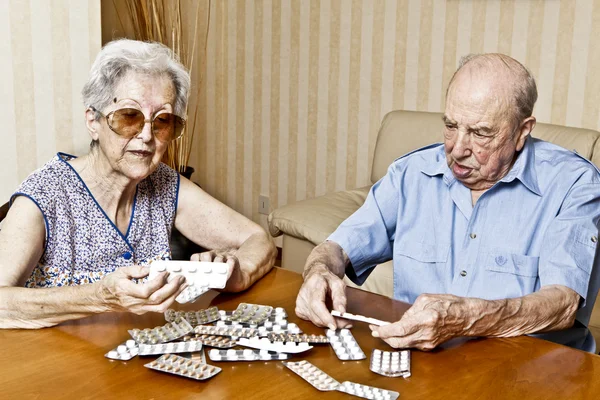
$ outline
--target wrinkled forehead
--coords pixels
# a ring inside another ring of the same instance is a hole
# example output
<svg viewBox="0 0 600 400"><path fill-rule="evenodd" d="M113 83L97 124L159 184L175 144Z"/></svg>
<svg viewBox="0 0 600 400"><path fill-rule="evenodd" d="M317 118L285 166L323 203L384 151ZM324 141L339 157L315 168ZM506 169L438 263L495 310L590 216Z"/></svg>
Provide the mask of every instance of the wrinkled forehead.
<svg viewBox="0 0 600 400"><path fill-rule="evenodd" d="M170 76L166 73L151 74L138 72L130 70L116 84L114 94L114 98L119 102L125 99L132 99L141 104L146 103L158 103L174 105L176 100L176 91L175 86Z"/></svg>
<svg viewBox="0 0 600 400"><path fill-rule="evenodd" d="M453 108L470 109L474 112L484 112L487 114L502 114L504 115L512 109L513 97L513 86L506 76L495 75L488 72L477 69L469 68L466 66L458 72L448 89L446 100L446 112L450 112Z"/></svg>

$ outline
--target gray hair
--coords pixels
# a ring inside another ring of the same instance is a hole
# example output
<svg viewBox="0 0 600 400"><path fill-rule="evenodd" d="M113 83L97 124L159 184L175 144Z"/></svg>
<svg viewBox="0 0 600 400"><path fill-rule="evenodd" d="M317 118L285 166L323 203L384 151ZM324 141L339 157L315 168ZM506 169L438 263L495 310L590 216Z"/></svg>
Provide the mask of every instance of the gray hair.
<svg viewBox="0 0 600 400"><path fill-rule="evenodd" d="M513 127L517 126L525 119L532 116L535 103L538 96L536 84L534 77L526 67L516 60L506 55L498 53L490 53L486 54L471 54L461 57L458 68L449 82L446 94L447 94L455 78L460 70L466 65L470 65L486 72L491 76L496 75L498 68L504 68L515 78L508 83L510 87L512 94L511 102L514 109L511 116Z"/></svg>
<svg viewBox="0 0 600 400"><path fill-rule="evenodd" d="M96 58L91 68L89 78L82 91L83 102L86 107L92 106L98 110L103 110L109 105L114 97L114 93L120 81L129 70L137 72L154 75L167 74L172 80L176 93L176 98L174 106L174 113L185 118L189 92L191 83L189 73L179 61L178 56L165 45L155 42L146 42L127 39L119 39L108 43L102 49ZM96 119L100 119L100 115L96 113Z"/></svg>

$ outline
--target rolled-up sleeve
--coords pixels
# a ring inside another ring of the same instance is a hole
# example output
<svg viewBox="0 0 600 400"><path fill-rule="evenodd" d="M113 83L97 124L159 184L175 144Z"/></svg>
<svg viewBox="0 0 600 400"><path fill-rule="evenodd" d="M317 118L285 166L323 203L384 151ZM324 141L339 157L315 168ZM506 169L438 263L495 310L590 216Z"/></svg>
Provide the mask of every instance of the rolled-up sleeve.
<svg viewBox="0 0 600 400"><path fill-rule="evenodd" d="M596 171L591 171L582 176L567 194L560 211L548 228L545 234L540 257L539 277L541 286L554 285L562 285L568 287L578 293L584 301L580 304L583 308L587 296L598 237L598 224L600 216L600 186Z"/></svg>
<svg viewBox="0 0 600 400"><path fill-rule="evenodd" d="M386 175L372 187L364 204L332 233L327 240L335 242L341 246L349 257L351 264L346 270L346 274L356 285L362 285L376 265L392 259L394 236L397 222L399 203L399 188L401 176L399 163L395 163L390 166Z"/></svg>

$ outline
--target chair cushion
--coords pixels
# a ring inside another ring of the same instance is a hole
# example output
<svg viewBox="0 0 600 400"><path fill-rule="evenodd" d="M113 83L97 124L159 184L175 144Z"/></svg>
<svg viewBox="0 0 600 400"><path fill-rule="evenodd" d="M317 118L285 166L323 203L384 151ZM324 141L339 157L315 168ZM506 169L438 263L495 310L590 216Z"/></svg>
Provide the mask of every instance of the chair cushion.
<svg viewBox="0 0 600 400"><path fill-rule="evenodd" d="M300 239L305 239L316 245L323 241L347 218L363 204L368 194L370 186L361 188L328 194L323 196L290 204L279 208L272 212L268 217L269 229L272 236L278 236L284 233Z"/></svg>
<svg viewBox="0 0 600 400"><path fill-rule="evenodd" d="M543 123L537 123L532 133L532 136L552 143L562 147L568 150L573 150L583 157L594 162L595 160L591 159L594 146L600 134L599 132L593 130L555 125Z"/></svg>

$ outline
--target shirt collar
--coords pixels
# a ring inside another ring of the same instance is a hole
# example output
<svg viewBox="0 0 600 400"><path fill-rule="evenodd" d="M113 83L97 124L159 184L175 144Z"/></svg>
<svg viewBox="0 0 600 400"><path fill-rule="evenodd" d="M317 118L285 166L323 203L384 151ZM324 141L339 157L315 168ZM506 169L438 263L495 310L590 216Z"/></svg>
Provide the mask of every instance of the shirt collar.
<svg viewBox="0 0 600 400"><path fill-rule="evenodd" d="M535 166L535 150L532 137L528 137L523 148L517 157L516 161L507 175L499 181L507 183L517 179L526 187L535 194L541 196L542 194L539 188ZM456 179L447 165L447 161L445 155L435 162L425 166L420 171L431 177L439 175L442 175L445 182L449 187Z"/></svg>

